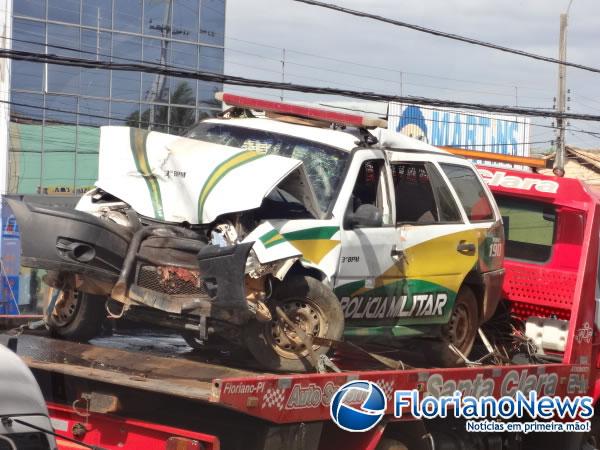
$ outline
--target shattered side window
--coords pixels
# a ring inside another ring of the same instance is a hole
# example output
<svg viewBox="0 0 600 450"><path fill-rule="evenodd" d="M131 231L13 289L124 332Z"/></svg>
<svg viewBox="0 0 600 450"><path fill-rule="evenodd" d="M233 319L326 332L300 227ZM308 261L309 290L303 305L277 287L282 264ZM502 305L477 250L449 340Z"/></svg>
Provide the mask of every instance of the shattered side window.
<svg viewBox="0 0 600 450"><path fill-rule="evenodd" d="M347 152L315 142L286 135L248 128L216 123L205 122L199 124L191 130L187 137L217 144L270 154L293 158L302 161L322 212L327 212L339 188L342 175L348 156Z"/></svg>

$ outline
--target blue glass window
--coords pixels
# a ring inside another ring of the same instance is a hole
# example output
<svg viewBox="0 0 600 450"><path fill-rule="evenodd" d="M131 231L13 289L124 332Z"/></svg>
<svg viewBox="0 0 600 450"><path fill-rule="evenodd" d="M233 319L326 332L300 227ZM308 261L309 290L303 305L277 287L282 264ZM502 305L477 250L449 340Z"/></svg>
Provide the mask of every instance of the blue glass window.
<svg viewBox="0 0 600 450"><path fill-rule="evenodd" d="M80 9L81 7L80 0L48 0L48 19L63 22L78 24L80 23Z"/></svg>
<svg viewBox="0 0 600 450"><path fill-rule="evenodd" d="M199 48L199 70L204 71L215 73L223 73L224 57L224 48L201 46Z"/></svg>
<svg viewBox="0 0 600 450"><path fill-rule="evenodd" d="M170 103L180 105L189 105L194 106L196 103L196 99L197 85L196 80L188 80L180 78L173 78L171 80L171 92Z"/></svg>
<svg viewBox="0 0 600 450"><path fill-rule="evenodd" d="M13 103L11 106L11 120L22 122L35 122L40 123L43 119L43 109L39 107L43 105L43 98L41 94L36 94L17 92L13 90L11 93L11 100Z"/></svg>
<svg viewBox="0 0 600 450"><path fill-rule="evenodd" d="M222 91L223 87L222 83L212 82L199 82L198 99L198 105L219 108L221 103L215 100L215 93Z"/></svg>
<svg viewBox="0 0 600 450"><path fill-rule="evenodd" d="M13 47L15 50L36 51L40 51L44 52L43 46L45 42L45 25L42 23L25 19L15 19L13 21L13 28L12 32L13 36Z"/></svg>
<svg viewBox="0 0 600 450"><path fill-rule="evenodd" d="M13 2L13 14L37 18L41 18L42 19L46 17L45 4L45 0L18 0Z"/></svg>
<svg viewBox="0 0 600 450"><path fill-rule="evenodd" d="M142 0L114 0L114 24L113 28L120 31L141 32L142 10Z"/></svg>
<svg viewBox="0 0 600 450"><path fill-rule="evenodd" d="M141 38L137 36L133 36L119 33L113 33L113 50L112 54L114 62L140 62L142 55L142 45Z"/></svg>
<svg viewBox="0 0 600 450"><path fill-rule="evenodd" d="M15 39L13 43L14 50L35 51L44 51L44 47L28 42L44 42L45 38L45 24L28 20L14 19L13 24L13 36ZM12 87L18 89L31 90L41 92L43 85L43 64L16 60L12 62L12 70L11 81Z"/></svg>
<svg viewBox="0 0 600 450"><path fill-rule="evenodd" d="M58 93L78 94L80 89L80 69L77 67L71 67L48 64L47 75L48 73L48 81L47 86L49 92ZM48 45L54 45L51 52L61 56L80 57L79 51L66 50L64 47L73 48L79 48L80 38L80 28L71 26L48 24Z"/></svg>
<svg viewBox="0 0 600 450"><path fill-rule="evenodd" d="M170 109L169 124L169 132L172 134L181 135L185 134L194 123L195 121L195 111L193 108L175 107L172 106Z"/></svg>
<svg viewBox="0 0 600 450"><path fill-rule="evenodd" d="M111 48L111 33L92 30L81 28L81 50L85 53L81 54L84 58L95 59L97 54L99 56L96 60L102 60L106 61L110 60Z"/></svg>
<svg viewBox="0 0 600 450"><path fill-rule="evenodd" d="M140 95L140 83L141 75L139 72L119 71L112 71L112 99L133 100L139 101Z"/></svg>
<svg viewBox="0 0 600 450"><path fill-rule="evenodd" d="M142 99L149 102L158 102L169 103L169 94L170 84L167 76L155 74L145 73L142 76ZM144 62L151 64L168 64L170 60L169 56L171 52L172 42L156 39L148 38L144 38L143 53Z"/></svg>
<svg viewBox="0 0 600 450"><path fill-rule="evenodd" d="M172 36L182 40L197 41L199 29L199 17L200 13L199 8L199 0L175 0L173 4L173 23Z"/></svg>
<svg viewBox="0 0 600 450"><path fill-rule="evenodd" d="M142 109L143 109L141 116L141 128L149 128L156 131L168 132L168 118L169 110L168 106L149 104L144 104Z"/></svg>
<svg viewBox="0 0 600 450"><path fill-rule="evenodd" d="M110 125L123 125L137 127L140 119L140 107L139 103L133 102L121 102L111 101Z"/></svg>
<svg viewBox="0 0 600 450"><path fill-rule="evenodd" d="M98 127L109 123L109 103L107 100L103 100L80 97L79 100L79 114L78 121L79 125L88 126L94 126Z"/></svg>
<svg viewBox="0 0 600 450"><path fill-rule="evenodd" d="M225 3L225 0L201 0L200 23L200 42L224 46Z"/></svg>
<svg viewBox="0 0 600 450"><path fill-rule="evenodd" d="M191 44L187 44L176 42L171 42L171 64L176 67L195 70L198 65L198 56L197 45Z"/></svg>
<svg viewBox="0 0 600 450"><path fill-rule="evenodd" d="M67 124L72 125L76 124L77 101L77 97L73 96L59 95L52 95L48 94L45 99L46 100L45 109L45 126L56 124Z"/></svg>
<svg viewBox="0 0 600 450"><path fill-rule="evenodd" d="M112 0L83 0L82 7L82 11L81 24L101 28L106 28L110 29L112 25Z"/></svg>
<svg viewBox="0 0 600 450"><path fill-rule="evenodd" d="M48 45L55 47L50 47L49 52L62 56L80 57L79 48L80 50L80 29L79 27L54 24L48 24Z"/></svg>
<svg viewBox="0 0 600 450"><path fill-rule="evenodd" d="M163 37L170 37L172 11L171 6L172 0L144 0L144 15L143 26L144 34Z"/></svg>

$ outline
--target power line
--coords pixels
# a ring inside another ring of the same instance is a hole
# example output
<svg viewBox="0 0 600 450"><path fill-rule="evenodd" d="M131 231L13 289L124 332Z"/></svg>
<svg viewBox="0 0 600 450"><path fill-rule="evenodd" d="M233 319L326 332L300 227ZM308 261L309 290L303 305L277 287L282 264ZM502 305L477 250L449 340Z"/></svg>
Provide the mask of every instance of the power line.
<svg viewBox="0 0 600 450"><path fill-rule="evenodd" d="M171 64L161 64L148 60L114 56L109 54L80 49L63 45L51 44L46 44L42 42L16 38L6 38L16 42L25 43L33 45L95 56L108 58L108 60L119 61L124 61L136 63L151 64L161 67L186 70L194 68L190 66L179 66ZM340 74L352 77L386 82L388 83L399 84L399 80L350 73L338 70L320 67L291 61L287 61L286 64ZM402 83L405 85L458 92L463 92L508 97L513 97L514 94L453 88L416 83L406 81ZM227 59L228 64L230 64L262 71L279 74L280 70L269 69L245 64ZM303 79L323 82L327 82L326 80L288 72L287 75ZM227 49L235 52L269 60L280 62L280 60L273 58L264 57L255 54L233 49ZM335 82L334 84L339 86L358 87L357 85L343 82ZM537 96L521 96L521 98L540 99L545 99L545 97ZM220 57L204 55L203 57L221 60Z"/></svg>
<svg viewBox="0 0 600 450"><path fill-rule="evenodd" d="M7 38L16 42L18 42L70 51L75 53L88 54L95 56L103 56L113 60L158 64L153 61L143 60L124 57L116 57L113 55L90 51L67 46L15 38ZM287 64L330 72L342 74L353 77L371 79L384 82L397 84L401 83L399 79L394 80L387 78L376 77L371 75L356 74L328 68L291 61L287 61ZM511 94L496 92L487 92L428 85L406 81L401 84L413 86L461 92L465 92L511 97L515 94ZM436 78L470 83L494 85L513 88L514 86L505 85L497 83L485 83L473 80L462 80L417 73L388 69L379 67L383 70L387 70L408 75L417 75L432 78ZM364 66L372 69L377 67L358 63L292 50L288 50L291 52L349 64ZM236 49L228 48L228 51L247 55L262 59L280 63L282 59L269 57ZM259 70L276 73L280 73L280 70L266 69L236 62L227 59L228 63L245 67L249 67ZM185 67L177 66L170 64L161 64L165 67L172 67L186 69L194 69L189 66ZM319 79L309 77L294 73L293 75L299 78L317 80ZM26 33L40 38L44 38L43 34L26 32ZM541 99L545 97L535 96L520 96L524 98ZM204 55L203 58L221 59L219 57ZM239 41L251 43L255 45L262 45L251 41L247 41L239 40ZM345 83L334 83L340 85L353 86L353 85ZM515 86L523 89L533 89L529 87Z"/></svg>
<svg viewBox="0 0 600 450"><path fill-rule="evenodd" d="M361 63L358 61L354 61L328 56L321 55L303 51L291 49L286 47L286 52L307 56L314 58L326 60L338 63L348 64L354 67L362 67L372 69L377 69L397 74L402 73L407 75L411 75L430 78L464 83L514 88L515 84L486 82L480 80L456 78L448 77L417 72L406 71L399 68L393 68L370 64ZM227 36L225 39L266 48L276 49L280 51L284 48L253 41ZM282 58L268 57L250 53L228 47L226 51L231 51L241 53L245 53L251 56L255 56L264 59L280 62ZM518 85L518 89L534 90L547 92L547 89L538 87Z"/></svg>
<svg viewBox="0 0 600 450"><path fill-rule="evenodd" d="M176 70L144 64L127 64L93 60L6 49L0 49L0 57L19 60L88 68L97 68L120 71L131 71L166 75L178 78L186 78L219 83L224 83L236 86L247 86L317 94L359 98L364 100L383 101L390 101L445 107L471 109L481 111L498 112L528 116L549 117L590 121L600 121L600 115L564 113L556 113L551 111L535 110L527 108L443 100L414 96L407 96L389 95L365 91L357 91L326 87L318 87L314 86L261 80L202 71Z"/></svg>
<svg viewBox="0 0 600 450"><path fill-rule="evenodd" d="M421 26L408 23L369 13L367 13L315 0L292 0L294 1L325 8L352 15L360 17L367 18L410 29L441 37L489 48L538 60L576 68L595 73L600 73L600 69L593 67L561 60L555 58L539 55L521 50L503 46L460 35L445 32Z"/></svg>

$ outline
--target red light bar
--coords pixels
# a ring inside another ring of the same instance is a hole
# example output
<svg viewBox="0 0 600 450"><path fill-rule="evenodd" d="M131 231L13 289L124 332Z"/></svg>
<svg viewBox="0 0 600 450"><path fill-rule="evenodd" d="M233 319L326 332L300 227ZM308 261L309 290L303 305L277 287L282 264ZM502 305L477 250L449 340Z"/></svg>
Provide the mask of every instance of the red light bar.
<svg viewBox="0 0 600 450"><path fill-rule="evenodd" d="M296 116L338 124L357 127L368 128L387 128L387 121L383 119L363 117L363 116L343 113L322 109L302 106L286 103L269 101L220 92L215 94L216 100L221 101L232 106Z"/></svg>

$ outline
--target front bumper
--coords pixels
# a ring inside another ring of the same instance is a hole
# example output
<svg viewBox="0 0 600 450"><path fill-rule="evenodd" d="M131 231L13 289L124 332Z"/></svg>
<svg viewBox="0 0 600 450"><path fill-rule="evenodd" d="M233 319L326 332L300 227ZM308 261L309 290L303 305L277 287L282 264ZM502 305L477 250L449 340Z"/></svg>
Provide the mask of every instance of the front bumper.
<svg viewBox="0 0 600 450"><path fill-rule="evenodd" d="M104 280L107 287L104 293L126 306L143 306L178 315L186 314L212 318L242 325L253 316L246 299L245 290L245 262L254 243L245 243L227 247L212 246L203 242L198 234L190 230L166 224L140 227L134 233L128 228L106 221L84 212L63 208L39 206L9 199L9 205L17 218L22 236L22 264L27 267L49 270L61 276L53 278L59 283L67 274L77 274L83 281L78 288L85 290L88 280Z"/></svg>
<svg viewBox="0 0 600 450"><path fill-rule="evenodd" d="M22 266L58 272L76 273L104 280L116 280L119 275L132 233L124 227L105 221L86 213L71 209L30 204L8 198L7 203L15 215L21 232L21 262Z"/></svg>

